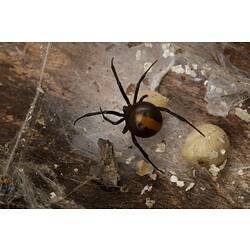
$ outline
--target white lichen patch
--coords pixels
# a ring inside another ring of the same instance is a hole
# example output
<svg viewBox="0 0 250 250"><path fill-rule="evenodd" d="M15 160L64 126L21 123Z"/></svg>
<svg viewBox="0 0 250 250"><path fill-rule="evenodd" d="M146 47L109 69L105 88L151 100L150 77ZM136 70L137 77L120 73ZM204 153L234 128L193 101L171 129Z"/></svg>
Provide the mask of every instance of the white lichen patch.
<svg viewBox="0 0 250 250"><path fill-rule="evenodd" d="M137 50L136 53L136 59L138 62L141 58L142 53L141 50Z"/></svg>
<svg viewBox="0 0 250 250"><path fill-rule="evenodd" d="M195 71L188 65L185 65L185 74L189 75L193 77L196 77L197 75Z"/></svg>
<svg viewBox="0 0 250 250"><path fill-rule="evenodd" d="M213 177L217 177L218 173L220 172L220 168L219 168L214 164L212 164L209 169L209 171L212 175Z"/></svg>
<svg viewBox="0 0 250 250"><path fill-rule="evenodd" d="M193 183L192 181L187 187L185 190L186 192L192 189L195 185L194 181Z"/></svg>
<svg viewBox="0 0 250 250"><path fill-rule="evenodd" d="M44 117L40 117L40 118L36 120L37 123L43 126L45 126L45 121Z"/></svg>
<svg viewBox="0 0 250 250"><path fill-rule="evenodd" d="M146 185L141 191L141 195L142 195L146 192L150 192L151 191L153 186Z"/></svg>
<svg viewBox="0 0 250 250"><path fill-rule="evenodd" d="M197 76L194 80L195 82L199 82L203 80L202 79L198 77Z"/></svg>
<svg viewBox="0 0 250 250"><path fill-rule="evenodd" d="M128 165L135 159L135 156L133 155L131 156L130 157L126 159L125 163Z"/></svg>
<svg viewBox="0 0 250 250"><path fill-rule="evenodd" d="M162 55L165 59L166 58L170 56L170 51L169 50L165 50Z"/></svg>
<svg viewBox="0 0 250 250"><path fill-rule="evenodd" d="M237 174L238 172L238 176L239 174L240 176L244 175L244 173L242 169L238 170Z"/></svg>
<svg viewBox="0 0 250 250"><path fill-rule="evenodd" d="M147 163L143 160L141 160L137 162L136 167L136 174L140 176L143 176L152 174L154 169L152 165Z"/></svg>
<svg viewBox="0 0 250 250"><path fill-rule="evenodd" d="M210 92L214 92L216 90L216 86L215 86L211 84L209 88Z"/></svg>
<svg viewBox="0 0 250 250"><path fill-rule="evenodd" d="M225 149L221 149L220 152L223 156L226 152L226 150Z"/></svg>
<svg viewBox="0 0 250 250"><path fill-rule="evenodd" d="M198 68L198 65L196 64L192 64L192 68L195 70L199 69Z"/></svg>
<svg viewBox="0 0 250 250"><path fill-rule="evenodd" d="M172 71L178 74L182 74L186 72L185 71L182 65L176 65L171 67L171 71Z"/></svg>
<svg viewBox="0 0 250 250"><path fill-rule="evenodd" d="M182 181L178 180L176 183L177 187L183 187L185 185L184 181Z"/></svg>
<svg viewBox="0 0 250 250"><path fill-rule="evenodd" d="M50 195L50 199L55 199L57 195L56 196L55 192L51 192Z"/></svg>
<svg viewBox="0 0 250 250"><path fill-rule="evenodd" d="M244 200L245 198L245 197L241 195L237 197L239 198L238 199Z"/></svg>
<svg viewBox="0 0 250 250"><path fill-rule="evenodd" d="M152 48L153 47L152 43L149 42L145 42L144 45L146 47Z"/></svg>
<svg viewBox="0 0 250 250"><path fill-rule="evenodd" d="M154 204L156 203L155 200L151 200L148 196L146 199L146 202L145 203L148 208L153 208Z"/></svg>
<svg viewBox="0 0 250 250"><path fill-rule="evenodd" d="M166 144L163 142L159 144L157 144L157 148L156 148L155 152L161 153L165 152L166 148Z"/></svg>
<svg viewBox="0 0 250 250"><path fill-rule="evenodd" d="M176 175L176 172L172 170L169 170L169 173L172 175Z"/></svg>
<svg viewBox="0 0 250 250"><path fill-rule="evenodd" d="M242 120L248 122L250 122L250 114L247 112L248 111L240 108L235 108L235 115L241 119Z"/></svg>
<svg viewBox="0 0 250 250"><path fill-rule="evenodd" d="M54 168L56 169L60 166L58 164L54 164Z"/></svg>
<svg viewBox="0 0 250 250"><path fill-rule="evenodd" d="M162 43L162 48L163 52L162 56L165 58L169 57L170 56L175 56L174 49L172 48L170 43L164 43L163 45Z"/></svg>
<svg viewBox="0 0 250 250"><path fill-rule="evenodd" d="M208 82L208 80L205 80L203 84L205 85L203 86L207 86Z"/></svg>
<svg viewBox="0 0 250 250"><path fill-rule="evenodd" d="M178 181L178 177L174 175L173 174L170 178L170 181L174 183L176 183Z"/></svg>
<svg viewBox="0 0 250 250"><path fill-rule="evenodd" d="M150 179L154 180L154 182L157 178L157 174L156 174L152 173L154 174L149 174Z"/></svg>

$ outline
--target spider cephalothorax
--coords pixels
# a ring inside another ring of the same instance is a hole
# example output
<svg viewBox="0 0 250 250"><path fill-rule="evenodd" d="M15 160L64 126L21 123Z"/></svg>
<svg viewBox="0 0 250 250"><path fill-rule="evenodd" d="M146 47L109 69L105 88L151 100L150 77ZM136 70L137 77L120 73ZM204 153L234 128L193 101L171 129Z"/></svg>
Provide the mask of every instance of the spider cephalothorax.
<svg viewBox="0 0 250 250"><path fill-rule="evenodd" d="M122 132L124 134L129 130L131 134L132 140L136 147L140 150L143 155L159 172L164 172L157 167L156 167L154 163L150 160L148 155L139 144L135 136L145 138L150 137L154 135L161 129L163 120L162 118L161 111L164 111L187 123L199 132L202 136L206 136L200 131L192 124L187 120L181 116L173 112L166 108L156 106L151 103L142 101L148 96L146 95L142 96L138 102L137 101L138 94L141 83L145 77L147 73L151 68L157 61L152 64L141 77L138 82L136 86L133 102L133 104L131 104L122 86L115 69L112 57L111 63L111 67L119 88L127 104L128 105L123 107L123 113L111 110L102 110L100 107L100 111L96 112L88 113L78 118L74 121L74 125L79 120L86 117L97 115L102 115L104 119L114 125L120 124L121 122L125 121L125 126ZM105 116L105 114L108 114L120 117L122 118L117 121L114 121Z"/></svg>

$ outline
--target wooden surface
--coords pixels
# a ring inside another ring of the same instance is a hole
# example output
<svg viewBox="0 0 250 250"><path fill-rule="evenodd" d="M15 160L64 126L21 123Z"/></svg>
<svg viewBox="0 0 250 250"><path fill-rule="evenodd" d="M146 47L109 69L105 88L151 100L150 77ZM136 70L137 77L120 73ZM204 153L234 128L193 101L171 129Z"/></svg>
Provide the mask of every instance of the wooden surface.
<svg viewBox="0 0 250 250"><path fill-rule="evenodd" d="M185 187L181 188L170 182L171 172L167 171L166 176L158 175L156 180L136 175L135 169L124 163L125 159L115 159L113 154L111 161L113 166L111 173L115 176L115 181L105 176L105 181L98 171L100 167L105 169L104 154L86 155L75 148L73 138L77 137L79 133L72 124L76 111L80 113L81 109L77 104L76 99L80 101L81 91L74 86L77 76L71 72L81 72L79 78L86 76L85 70L93 71L93 76L88 76L91 81L95 83L90 91L89 104L93 106L99 97L98 93L108 94L109 88L102 89L102 80L95 81L94 75L102 77L107 68L101 65L107 61L107 53L116 53L120 58L120 67L123 56L126 58L127 51L135 50L142 47L143 43L115 44L105 44L103 52L99 54L95 51L101 50L99 44L60 44L53 44L49 51L45 70L42 81L43 92L36 92L46 51L47 44L33 43L2 43L0 48L0 162L2 173L8 175L13 181L10 192L6 194L2 192L0 204L2 208L134 208L147 208L146 198L155 201L154 208L250 208L250 125L236 116L234 106L226 117L220 117L208 113L205 99L206 89L205 84L198 84L191 76L169 72L160 82L157 90L170 99L170 107L179 113L194 121L212 123L217 125L224 129L228 135L231 143L231 151L226 168L221 172L217 180L214 180L206 169L198 169L195 173L182 162L180 162L175 174L185 182ZM218 43L209 45L210 52L218 51L230 59L230 66L232 77L244 78L246 83L250 75L250 45L242 43L238 44L222 44ZM187 60L185 50L189 53L188 61L191 57L204 59L203 53L207 51L208 44L174 44L179 58ZM223 67L227 69L229 65L221 65L221 61L212 53L210 64L219 72ZM241 104L241 108L250 111L250 100L246 95ZM38 93L38 98L31 116L26 118L36 93ZM141 195L141 191L147 185L152 186L152 190ZM98 62L89 66L89 60L99 55ZM184 191L190 182L196 183L190 191ZM109 148L109 153L117 147L115 140ZM244 90L249 93L249 82L244 85ZM209 76L201 76L200 81L204 82ZM107 185L107 180L115 185ZM23 128L25 118L27 122ZM118 167L118 174L114 169ZM135 57L130 59L135 62ZM11 153L13 157L10 163ZM173 170L174 165L169 168ZM7 173L4 172L8 166Z"/></svg>

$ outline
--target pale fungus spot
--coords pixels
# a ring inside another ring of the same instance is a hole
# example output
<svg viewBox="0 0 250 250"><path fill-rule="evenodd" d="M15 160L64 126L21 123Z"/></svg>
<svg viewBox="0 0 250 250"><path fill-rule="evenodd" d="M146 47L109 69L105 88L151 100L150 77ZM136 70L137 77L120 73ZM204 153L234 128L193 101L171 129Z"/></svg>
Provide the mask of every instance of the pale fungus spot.
<svg viewBox="0 0 250 250"><path fill-rule="evenodd" d="M135 156L133 155L131 156L130 157L126 159L125 163L128 165L135 159Z"/></svg>
<svg viewBox="0 0 250 250"><path fill-rule="evenodd" d="M185 65L185 74L189 75L193 77L196 77L197 75L195 71L188 65Z"/></svg>
<svg viewBox="0 0 250 250"><path fill-rule="evenodd" d="M178 177L174 175L173 174L170 178L170 181L174 183L176 183L178 181Z"/></svg>
<svg viewBox="0 0 250 250"><path fill-rule="evenodd" d="M55 192L51 192L50 195L50 199L55 199L57 195L56 196Z"/></svg>
<svg viewBox="0 0 250 250"><path fill-rule="evenodd" d="M185 185L184 181L182 181L178 180L176 183L177 186L179 187L183 187Z"/></svg>
<svg viewBox="0 0 250 250"><path fill-rule="evenodd" d="M141 195L142 195L146 192L150 192L151 191L153 186L151 185L152 186L146 185L141 191Z"/></svg>
<svg viewBox="0 0 250 250"><path fill-rule="evenodd" d="M154 180L154 182L157 178L157 174L149 174L150 179Z"/></svg>
<svg viewBox="0 0 250 250"><path fill-rule="evenodd" d="M216 177L220 171L220 167L219 169L215 164L212 164L209 169L209 171L212 175L212 176Z"/></svg>
<svg viewBox="0 0 250 250"><path fill-rule="evenodd" d="M194 181L193 183L192 181L187 187L185 190L186 192L192 189L195 185Z"/></svg>
<svg viewBox="0 0 250 250"><path fill-rule="evenodd" d="M166 144L163 142L159 144L157 144L157 148L156 148L155 152L161 153L165 152L166 148Z"/></svg>
<svg viewBox="0 0 250 250"><path fill-rule="evenodd" d="M226 152L226 150L225 149L221 149L220 152L223 156Z"/></svg>
<svg viewBox="0 0 250 250"><path fill-rule="evenodd" d="M242 176L243 174L244 176L244 173L242 169L238 170L238 175Z"/></svg>
<svg viewBox="0 0 250 250"><path fill-rule="evenodd" d="M182 74L186 72L185 71L182 65L174 65L176 66L172 66L171 71L172 71L178 74Z"/></svg>
<svg viewBox="0 0 250 250"><path fill-rule="evenodd" d="M192 68L195 70L199 69L198 68L198 65L196 64L192 64Z"/></svg>
<svg viewBox="0 0 250 250"><path fill-rule="evenodd" d="M148 208L153 208L154 204L156 203L155 200L151 200L148 196L146 199L146 202L145 203Z"/></svg>

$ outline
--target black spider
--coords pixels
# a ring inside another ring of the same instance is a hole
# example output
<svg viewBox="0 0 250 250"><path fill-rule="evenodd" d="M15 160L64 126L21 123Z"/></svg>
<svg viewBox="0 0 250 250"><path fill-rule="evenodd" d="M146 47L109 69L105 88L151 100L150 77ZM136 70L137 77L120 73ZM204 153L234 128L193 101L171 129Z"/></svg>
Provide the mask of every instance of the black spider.
<svg viewBox="0 0 250 250"><path fill-rule="evenodd" d="M113 62L114 59L112 57L111 63L111 67L121 93L123 96L128 106L123 106L123 114L112 110L102 110L101 107L99 112L88 113L78 118L74 122L74 126L77 121L85 117L97 115L102 115L104 120L109 122L114 125L120 124L121 122L125 121L125 126L122 132L124 135L127 131L131 131L132 140L135 145L140 151L146 159L148 161L152 164L152 166L160 172L163 173L163 171L156 167L154 163L150 160L148 155L139 144L137 141L136 136L144 138L150 137L154 135L161 129L163 120L162 118L161 111L164 111L187 123L200 133L204 137L206 136L200 131L192 124L187 120L181 116L173 112L166 108L156 106L151 103L142 101L148 96L146 95L142 96L137 103L137 98L140 86L141 83L150 69L157 61L157 60L151 65L141 77L138 82L136 86L133 102L133 104L131 104L122 86L115 69ZM105 116L105 114L108 114L120 117L122 118L117 121L114 121Z"/></svg>

